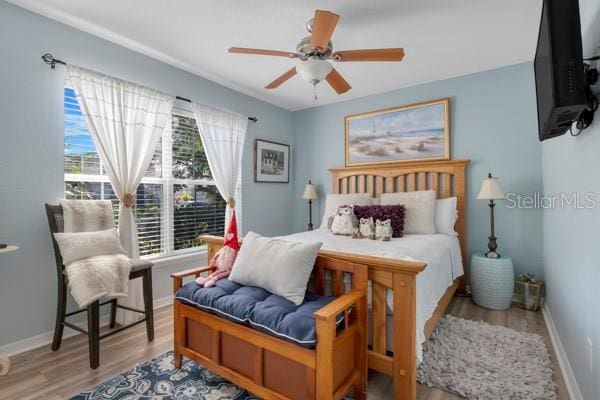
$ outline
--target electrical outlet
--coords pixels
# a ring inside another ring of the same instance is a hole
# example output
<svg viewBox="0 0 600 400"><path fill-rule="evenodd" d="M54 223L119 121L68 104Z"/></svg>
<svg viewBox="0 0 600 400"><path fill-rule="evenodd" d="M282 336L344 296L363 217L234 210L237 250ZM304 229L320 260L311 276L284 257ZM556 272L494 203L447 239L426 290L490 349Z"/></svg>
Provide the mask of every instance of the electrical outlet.
<svg viewBox="0 0 600 400"><path fill-rule="evenodd" d="M592 341L590 337L586 337L586 354L588 367L590 372L593 372L593 345Z"/></svg>

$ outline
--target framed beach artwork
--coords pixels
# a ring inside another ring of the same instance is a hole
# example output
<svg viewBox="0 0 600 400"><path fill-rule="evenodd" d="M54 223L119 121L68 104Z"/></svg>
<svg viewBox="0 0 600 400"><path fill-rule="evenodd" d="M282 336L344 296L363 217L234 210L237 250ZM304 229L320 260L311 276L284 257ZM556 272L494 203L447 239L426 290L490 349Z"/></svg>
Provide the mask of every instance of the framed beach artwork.
<svg viewBox="0 0 600 400"><path fill-rule="evenodd" d="M255 139L255 182L264 182L289 183L289 169L290 147L289 145L259 139Z"/></svg>
<svg viewBox="0 0 600 400"><path fill-rule="evenodd" d="M345 117L345 166L376 164L385 164L433 160L450 160L449 105L449 99L445 98L422 103L414 104L349 116Z"/></svg>

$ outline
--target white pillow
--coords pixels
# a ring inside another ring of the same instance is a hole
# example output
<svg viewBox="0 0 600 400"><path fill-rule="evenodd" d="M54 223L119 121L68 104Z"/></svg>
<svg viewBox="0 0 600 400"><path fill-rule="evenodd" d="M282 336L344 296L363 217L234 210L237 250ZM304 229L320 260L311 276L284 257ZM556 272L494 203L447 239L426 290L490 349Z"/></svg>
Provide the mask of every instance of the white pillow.
<svg viewBox="0 0 600 400"><path fill-rule="evenodd" d="M457 234L454 229L454 226L458 216L456 208L457 201L457 197L448 197L450 198L438 199L435 202L435 229L437 233L445 234L447 235L456 236Z"/></svg>
<svg viewBox="0 0 600 400"><path fill-rule="evenodd" d="M89 232L59 233L54 233L55 239L59 247L61 255L63 259L63 264L67 265L75 261L81 260L86 258L104 255L126 254L120 242L117 230L113 229Z"/></svg>
<svg viewBox="0 0 600 400"><path fill-rule="evenodd" d="M321 228L328 229L328 221L329 217L333 216L339 206L348 205L353 205L364 206L372 204L372 198L370 193L362 193L358 194L327 194L326 199L326 205L321 224Z"/></svg>
<svg viewBox="0 0 600 400"><path fill-rule="evenodd" d="M229 279L240 284L260 287L274 294L280 295L297 305L301 304L304 300L307 284L311 274L317 254L321 247L322 242L308 243L302 243L264 237L250 231L244 238L239 252L234 263Z"/></svg>
<svg viewBox="0 0 600 400"><path fill-rule="evenodd" d="M435 191L429 190L427 191L397 192L393 193L385 193L381 194L381 205L404 205L406 209L403 234L432 234L436 233L434 220L435 204Z"/></svg>

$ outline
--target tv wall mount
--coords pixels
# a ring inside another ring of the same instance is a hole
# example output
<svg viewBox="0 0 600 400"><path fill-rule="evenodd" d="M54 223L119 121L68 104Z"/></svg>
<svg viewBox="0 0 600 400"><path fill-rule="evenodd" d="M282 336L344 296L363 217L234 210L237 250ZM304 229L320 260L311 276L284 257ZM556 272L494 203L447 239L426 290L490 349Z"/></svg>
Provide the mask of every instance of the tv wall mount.
<svg viewBox="0 0 600 400"><path fill-rule="evenodd" d="M578 136L581 132L589 127L593 122L595 113L599 107L599 101L597 96L593 93L592 87L598 83L599 77L599 72L598 68L593 67L592 63L600 60L600 55L598 55L593 57L584 59L584 74L585 74L587 106L574 123L574 125L577 130L575 132L572 125L570 129L570 134L573 136Z"/></svg>

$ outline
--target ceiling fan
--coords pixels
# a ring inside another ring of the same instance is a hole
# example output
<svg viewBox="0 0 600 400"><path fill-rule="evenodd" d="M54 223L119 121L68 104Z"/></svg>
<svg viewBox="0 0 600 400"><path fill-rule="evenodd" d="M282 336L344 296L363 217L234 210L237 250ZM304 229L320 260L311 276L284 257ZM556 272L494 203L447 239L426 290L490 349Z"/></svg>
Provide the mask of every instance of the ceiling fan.
<svg viewBox="0 0 600 400"><path fill-rule="evenodd" d="M264 87L268 89L275 89L298 73L308 83L315 86L325 79L338 94L342 94L351 89L350 85L331 64L329 60L340 62L373 61L402 61L404 54L404 48L393 48L354 50L333 51L331 38L340 16L328 11L316 10L313 18L307 22L306 27L311 35L304 38L297 44L296 53L292 52L247 48L233 47L229 49L229 53L260 55L284 57L298 60L297 65L284 73Z"/></svg>

